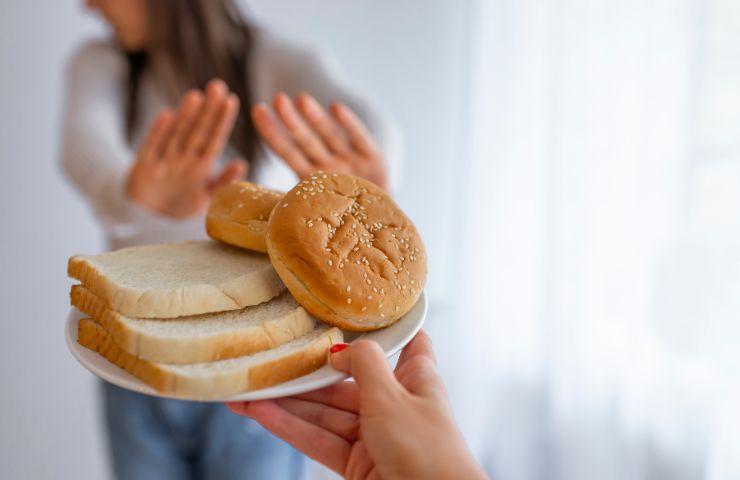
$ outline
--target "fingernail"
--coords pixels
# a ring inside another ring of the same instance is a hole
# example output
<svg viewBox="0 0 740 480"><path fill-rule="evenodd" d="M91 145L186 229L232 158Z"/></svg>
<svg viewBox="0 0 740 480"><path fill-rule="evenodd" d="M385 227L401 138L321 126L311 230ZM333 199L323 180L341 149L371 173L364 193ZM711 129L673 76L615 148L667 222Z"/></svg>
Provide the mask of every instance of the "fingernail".
<svg viewBox="0 0 740 480"><path fill-rule="evenodd" d="M349 346L347 343L338 343L340 344L336 344L332 345L329 351L333 354L339 352L343 350Z"/></svg>

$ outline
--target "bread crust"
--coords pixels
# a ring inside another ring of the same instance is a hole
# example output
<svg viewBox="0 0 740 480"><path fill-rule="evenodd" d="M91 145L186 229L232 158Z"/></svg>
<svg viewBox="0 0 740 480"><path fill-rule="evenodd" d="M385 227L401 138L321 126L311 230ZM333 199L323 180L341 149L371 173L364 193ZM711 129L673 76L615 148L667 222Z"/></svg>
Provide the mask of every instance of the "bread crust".
<svg viewBox="0 0 740 480"><path fill-rule="evenodd" d="M206 231L211 238L239 247L266 253L265 235L269 216L274 207L285 194L264 188L259 185L249 182L236 182L221 188L215 192L206 216Z"/></svg>
<svg viewBox="0 0 740 480"><path fill-rule="evenodd" d="M119 347L104 328L91 319L81 319L78 323L78 343L83 346L98 353L112 363L134 375L158 391L168 391L172 382L169 374L157 364L135 357Z"/></svg>
<svg viewBox="0 0 740 480"><path fill-rule="evenodd" d="M262 324L249 326L239 330L217 331L204 335L185 337L156 334L131 327L123 315L110 309L90 291L81 285L72 285L70 296L72 305L92 318L103 327L121 349L142 359L165 363L184 364L215 361L247 355L274 348L293 340L311 331L316 323L301 306L297 306L283 316L267 319ZM208 314L194 317L203 322L209 322L214 315ZM177 322L178 319L151 320L149 321L166 322ZM291 295L286 292L281 295Z"/></svg>
<svg viewBox="0 0 740 480"><path fill-rule="evenodd" d="M370 331L390 325L407 313L420 297L427 277L426 251L416 228L386 192L370 182L354 176L319 172L303 181L286 194L270 216L266 241L267 249L274 267L291 293L310 313L326 323L352 331Z"/></svg>
<svg viewBox="0 0 740 480"><path fill-rule="evenodd" d="M161 393L173 397L185 399L200 400L214 399L250 390L265 388L313 372L326 363L327 351L332 344L341 342L343 337L341 331L335 328L329 329L301 348L286 355L241 369L237 371L217 372L210 375L186 374L167 364L141 359L121 349L104 328L91 319L81 319L78 324L78 343L83 346L98 353L108 360L132 374Z"/></svg>
<svg viewBox="0 0 740 480"><path fill-rule="evenodd" d="M216 312L235 310L267 301L282 292L285 288L271 264L265 261L263 266L256 269L245 269L244 273L217 283L199 282L190 278L183 278L180 284L166 288L140 288L115 281L108 276L105 271L97 266L97 260L109 255L135 255L140 251L153 248L162 249L185 247L189 244L199 244L212 250L231 249L225 256L231 262L239 262L243 252L245 262L252 262L256 253L249 253L207 240L201 241L131 247L94 256L77 255L70 258L68 264L68 275L78 280L104 302L107 307L131 317L146 318L170 318ZM154 273L157 269L156 258L148 266ZM235 257L232 252L240 252Z"/></svg>

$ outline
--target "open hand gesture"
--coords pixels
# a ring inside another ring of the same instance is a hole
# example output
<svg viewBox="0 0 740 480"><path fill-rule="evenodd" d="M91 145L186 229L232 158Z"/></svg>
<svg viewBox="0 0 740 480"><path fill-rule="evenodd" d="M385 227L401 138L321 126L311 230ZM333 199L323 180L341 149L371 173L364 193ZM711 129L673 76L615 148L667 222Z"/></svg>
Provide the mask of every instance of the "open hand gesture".
<svg viewBox="0 0 740 480"><path fill-rule="evenodd" d="M159 114L141 146L129 174L126 189L130 197L141 206L165 215L176 218L190 217L205 210L215 189L243 177L246 172L246 163L239 159L227 165L214 180L210 178L214 161L220 156L233 127L239 105L238 97L229 93L225 83L219 80L212 80L207 86L205 94L193 89L187 93L176 113L166 109Z"/></svg>
<svg viewBox="0 0 740 480"><path fill-rule="evenodd" d="M293 169L300 179L304 179L319 170L352 174L367 179L387 190L388 186L388 170L381 151L359 118L346 106L340 103L334 103L328 113L312 96L304 94L297 96L295 102L283 92L275 96L273 103L273 113L264 103L253 106L252 115L255 127L269 147Z"/></svg>

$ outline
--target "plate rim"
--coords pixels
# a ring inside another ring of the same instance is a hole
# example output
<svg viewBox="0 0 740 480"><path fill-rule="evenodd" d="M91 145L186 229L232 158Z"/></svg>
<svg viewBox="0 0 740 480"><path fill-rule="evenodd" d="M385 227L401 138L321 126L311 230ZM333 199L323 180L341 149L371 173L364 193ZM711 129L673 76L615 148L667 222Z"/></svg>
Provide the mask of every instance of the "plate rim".
<svg viewBox="0 0 740 480"><path fill-rule="evenodd" d="M72 306L65 322L65 341L70 352L77 362L89 372L102 380L127 390L146 395L169 399L215 403L262 400L286 397L320 389L350 378L350 375L333 370L328 364L309 374L269 387L217 398L205 399L184 398L160 393L152 387L130 373L109 361L96 352L88 349L77 342L77 325L80 319L88 317ZM385 334L399 324L410 314L418 310L418 319L414 322L412 327L388 348L381 346L387 358L392 357L404 348L424 325L428 310L428 299L424 290L415 304L399 321L384 329L359 334L350 343L363 339L374 340L373 336L379 336ZM110 368L117 370L116 376L109 375L97 362L88 360L87 355L93 355L104 362ZM137 387L132 388L119 380L122 375ZM323 371L317 379L306 382L305 378L319 373ZM291 385L291 383L304 378L302 383ZM345 335L354 333L343 331Z"/></svg>

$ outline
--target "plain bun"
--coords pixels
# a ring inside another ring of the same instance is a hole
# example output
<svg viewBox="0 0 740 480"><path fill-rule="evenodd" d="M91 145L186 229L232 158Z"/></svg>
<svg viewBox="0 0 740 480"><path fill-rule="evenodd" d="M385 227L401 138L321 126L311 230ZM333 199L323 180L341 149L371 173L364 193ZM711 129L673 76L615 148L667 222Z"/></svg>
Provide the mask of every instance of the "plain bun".
<svg viewBox="0 0 740 480"><path fill-rule="evenodd" d="M386 192L370 182L350 175L320 172L303 181L285 195L270 216L266 239L267 249L274 267L289 290L308 312L325 322L350 331L368 331L388 326L407 313L421 295L427 276L426 253L417 229Z"/></svg>
<svg viewBox="0 0 740 480"><path fill-rule="evenodd" d="M214 194L206 216L206 231L211 238L222 241L231 245L266 253L265 235L270 212L283 196L283 193L267 189L250 182L236 182L218 189Z"/></svg>

